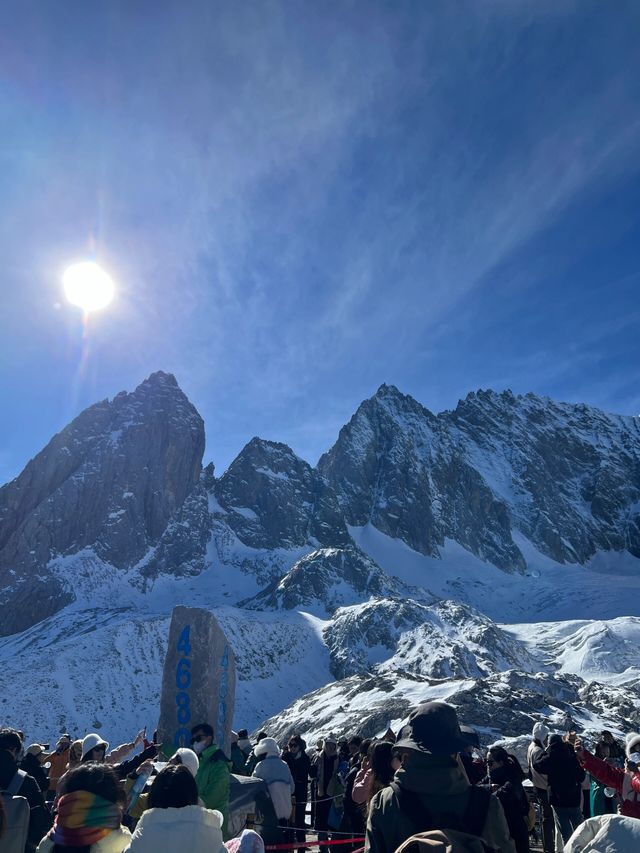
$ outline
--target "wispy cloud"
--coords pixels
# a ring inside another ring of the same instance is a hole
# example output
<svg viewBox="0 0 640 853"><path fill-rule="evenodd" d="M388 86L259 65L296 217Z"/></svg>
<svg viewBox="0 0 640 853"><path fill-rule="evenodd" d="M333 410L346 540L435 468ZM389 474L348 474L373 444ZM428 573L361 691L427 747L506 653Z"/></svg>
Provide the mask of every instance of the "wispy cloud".
<svg viewBox="0 0 640 853"><path fill-rule="evenodd" d="M27 317L33 329L25 384L43 353L55 353L63 372L74 356L61 354L60 314L52 318L59 268L90 234L121 282L119 301L92 329L93 377L83 399L128 386L156 367L173 370L206 417L213 447L227 462L233 444L259 431L284 436L310 457L325 449L344 414L386 378L422 392L433 369L451 387L501 375L472 353L473 369L463 370L441 344L447 330L462 336L460 317L506 261L543 232L581 197L635 167L640 135L633 82L640 69L634 40L625 21L634 9L623 2L613 12L592 4L496 1L479 4L350 3L296 7L287 2L171 5L112 3L83 8L70 24L53 13L32 15L27 3L8 29L2 113L15 132L0 142L0 156L8 167L0 192L12 214L0 223L0 245L11 273L14 319L3 329L8 348L17 347ZM28 30L31 57L15 57L15 46ZM505 383L534 355L512 357Z"/></svg>

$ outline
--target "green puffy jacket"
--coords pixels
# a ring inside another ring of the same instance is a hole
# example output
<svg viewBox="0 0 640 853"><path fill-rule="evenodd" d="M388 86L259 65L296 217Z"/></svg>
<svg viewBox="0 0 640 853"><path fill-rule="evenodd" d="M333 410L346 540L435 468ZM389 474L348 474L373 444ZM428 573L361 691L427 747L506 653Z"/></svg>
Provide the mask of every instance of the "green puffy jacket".
<svg viewBox="0 0 640 853"><path fill-rule="evenodd" d="M230 776L230 764L223 751L213 742L200 756L196 781L199 795L207 809L216 809L223 814L223 838L227 840L229 808Z"/></svg>

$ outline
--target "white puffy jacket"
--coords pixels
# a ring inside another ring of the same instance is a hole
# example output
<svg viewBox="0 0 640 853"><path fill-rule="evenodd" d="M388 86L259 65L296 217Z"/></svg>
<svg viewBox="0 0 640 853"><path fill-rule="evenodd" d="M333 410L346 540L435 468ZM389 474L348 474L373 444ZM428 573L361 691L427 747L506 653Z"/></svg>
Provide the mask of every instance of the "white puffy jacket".
<svg viewBox="0 0 640 853"><path fill-rule="evenodd" d="M268 755L257 764L252 775L265 781L267 784L276 815L278 819L289 819L292 809L292 799L295 789L294 781L288 765L285 761L274 755Z"/></svg>
<svg viewBox="0 0 640 853"><path fill-rule="evenodd" d="M565 853L629 853L640 850L640 820L634 818L612 814L608 814L591 818L583 822L574 832L564 848Z"/></svg>
<svg viewBox="0 0 640 853"><path fill-rule="evenodd" d="M134 831L128 853L175 853L181 851L192 853L226 853L222 837L222 814L217 810L210 810L196 805L179 808L153 808L144 812Z"/></svg>

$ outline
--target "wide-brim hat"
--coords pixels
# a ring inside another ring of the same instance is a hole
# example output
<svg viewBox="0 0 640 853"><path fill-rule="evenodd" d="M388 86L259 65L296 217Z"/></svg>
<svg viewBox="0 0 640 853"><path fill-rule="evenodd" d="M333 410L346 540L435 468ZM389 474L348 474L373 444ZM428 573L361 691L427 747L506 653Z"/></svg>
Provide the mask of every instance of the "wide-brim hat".
<svg viewBox="0 0 640 853"><path fill-rule="evenodd" d="M98 747L104 747L106 753L109 748L109 744L105 741L96 733L91 733L86 735L82 742L82 758L83 758L94 749Z"/></svg>
<svg viewBox="0 0 640 853"><path fill-rule="evenodd" d="M402 728L394 746L394 750L403 749L412 750L433 755L450 755L461 751L472 742L469 736L465 736L460 727L455 709L445 702L427 702L420 706L410 714L408 723Z"/></svg>

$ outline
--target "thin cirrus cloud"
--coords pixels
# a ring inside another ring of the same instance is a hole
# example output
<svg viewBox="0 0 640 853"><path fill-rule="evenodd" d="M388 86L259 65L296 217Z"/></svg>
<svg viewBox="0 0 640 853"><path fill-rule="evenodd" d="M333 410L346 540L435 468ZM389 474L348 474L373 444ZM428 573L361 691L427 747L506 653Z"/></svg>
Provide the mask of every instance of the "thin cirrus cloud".
<svg viewBox="0 0 640 853"><path fill-rule="evenodd" d="M101 2L61 15L22 3L5 31L1 117L13 130L0 141L0 157L7 168L0 192L11 215L0 222L0 244L11 278L4 333L7 353L20 346L26 317L34 331L25 344L13 400L28 413L30 388L39 387L38 365L48 356L59 383L40 432L6 438L11 458L26 457L83 405L131 386L155 368L173 370L206 419L210 454L223 466L252 434L286 440L311 460L331 444L337 426L383 381L392 381L434 408L454 403L456 395L496 379L523 390L546 383L552 393L602 403L600 380L590 389L575 369L562 371L555 363L567 353L556 339L544 347L519 325L547 277L549 293L575 285L558 273L577 250L572 236L552 249L544 234L566 226L568 209L582 206L602 221L601 242L609 240L606 209L597 210L593 198L617 181L636 178L639 135L634 80L640 70L633 36L634 4L521 2L484 3L354 3L295 6L287 2L169 6ZM57 283L51 271L88 243L96 247L121 281L117 304L92 326L89 369L77 379L73 323L50 311ZM487 308L496 281L503 288L515 334L492 337L503 349L493 353L479 341L495 314ZM606 337L579 346L584 355L608 344ZM78 392L64 400L64 387L75 383ZM613 383L625 387L624 364ZM519 270L503 271L519 257ZM19 49L28 33L30 52Z"/></svg>

